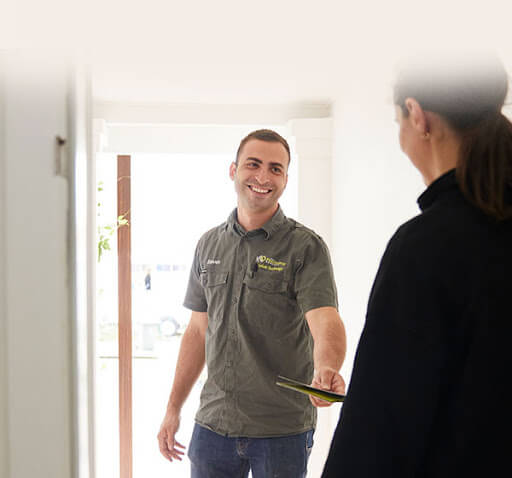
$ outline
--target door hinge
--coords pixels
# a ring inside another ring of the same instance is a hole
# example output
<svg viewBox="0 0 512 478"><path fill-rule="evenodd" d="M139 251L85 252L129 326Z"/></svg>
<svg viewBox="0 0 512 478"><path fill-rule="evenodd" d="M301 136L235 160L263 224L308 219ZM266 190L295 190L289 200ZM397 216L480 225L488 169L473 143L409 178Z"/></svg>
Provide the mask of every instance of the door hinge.
<svg viewBox="0 0 512 478"><path fill-rule="evenodd" d="M67 140L59 135L57 135L55 139L55 175L60 176L66 178L68 177L68 165L67 144Z"/></svg>

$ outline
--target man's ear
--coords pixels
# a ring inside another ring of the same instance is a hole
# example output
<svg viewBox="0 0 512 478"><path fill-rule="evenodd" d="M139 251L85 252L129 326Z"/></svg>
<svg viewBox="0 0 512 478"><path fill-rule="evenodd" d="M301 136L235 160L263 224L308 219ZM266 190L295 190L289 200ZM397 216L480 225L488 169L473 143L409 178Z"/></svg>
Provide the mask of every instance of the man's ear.
<svg viewBox="0 0 512 478"><path fill-rule="evenodd" d="M234 162L233 161L230 165L229 171L229 175L232 181L233 180L234 180L235 173L237 168L237 164Z"/></svg>
<svg viewBox="0 0 512 478"><path fill-rule="evenodd" d="M411 124L416 131L421 135L424 136L430 132L429 122L427 116L419 103L413 98L407 98L405 101L405 105L408 111Z"/></svg>

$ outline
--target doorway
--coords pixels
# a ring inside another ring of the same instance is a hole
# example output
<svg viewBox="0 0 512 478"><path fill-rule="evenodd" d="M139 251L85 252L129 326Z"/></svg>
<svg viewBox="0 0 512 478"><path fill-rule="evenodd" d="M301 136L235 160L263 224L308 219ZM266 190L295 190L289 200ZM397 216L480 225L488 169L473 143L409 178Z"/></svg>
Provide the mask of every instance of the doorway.
<svg viewBox="0 0 512 478"><path fill-rule="evenodd" d="M156 437L167 404L182 334L187 325L190 314L182 305L196 243L204 232L226 220L236 203L233 185L227 173L238 144L231 144L232 153L220 152L204 153L131 153L131 205L129 226L131 230L132 386L132 446L133 478L189 477L189 464L186 458L180 463L166 461L159 453ZM96 347L96 461L98 478L120 477L118 313L117 260L117 242L114 231L118 226L116 206L117 182L117 153L101 153L96 157L98 227L108 236L107 247L98 252L97 276ZM178 439L185 444L189 442L199 401L199 396L205 376L204 370L184 406ZM285 213L293 217L296 213L296 173L291 168L288 188L281 203ZM247 127L239 139L256 128Z"/></svg>

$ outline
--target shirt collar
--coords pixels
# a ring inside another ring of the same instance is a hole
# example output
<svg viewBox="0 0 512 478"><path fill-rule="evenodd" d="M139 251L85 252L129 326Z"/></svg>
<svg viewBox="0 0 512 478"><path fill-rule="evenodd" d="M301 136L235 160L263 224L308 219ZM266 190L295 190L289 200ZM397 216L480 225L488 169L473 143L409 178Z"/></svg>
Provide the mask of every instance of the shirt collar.
<svg viewBox="0 0 512 478"><path fill-rule="evenodd" d="M283 212L279 205L276 212L269 221L262 226L262 228L266 233L266 238L269 239L281 226L286 220L286 217Z"/></svg>
<svg viewBox="0 0 512 478"><path fill-rule="evenodd" d="M281 226L286 220L286 217L283 212L279 205L276 213L259 229L252 231L247 232L243 228L238 222L237 217L237 209L235 208L228 217L226 225L226 229L230 229L240 236L249 234L254 235L262 231L265 233L265 238L268 240Z"/></svg>
<svg viewBox="0 0 512 478"><path fill-rule="evenodd" d="M430 184L427 188L419 197L417 201L420 208L423 212L427 209L443 195L448 192L458 189L455 173L455 169L452 169L438 178Z"/></svg>

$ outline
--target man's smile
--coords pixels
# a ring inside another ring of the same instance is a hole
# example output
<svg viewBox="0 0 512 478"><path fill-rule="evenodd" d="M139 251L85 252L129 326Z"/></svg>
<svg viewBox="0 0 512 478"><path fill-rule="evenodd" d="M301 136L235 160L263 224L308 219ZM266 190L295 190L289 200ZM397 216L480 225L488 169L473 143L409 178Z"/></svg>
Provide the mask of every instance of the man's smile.
<svg viewBox="0 0 512 478"><path fill-rule="evenodd" d="M273 190L268 188L263 188L256 186L252 185L248 185L249 189L250 189L255 192L261 194L267 194L271 192Z"/></svg>

